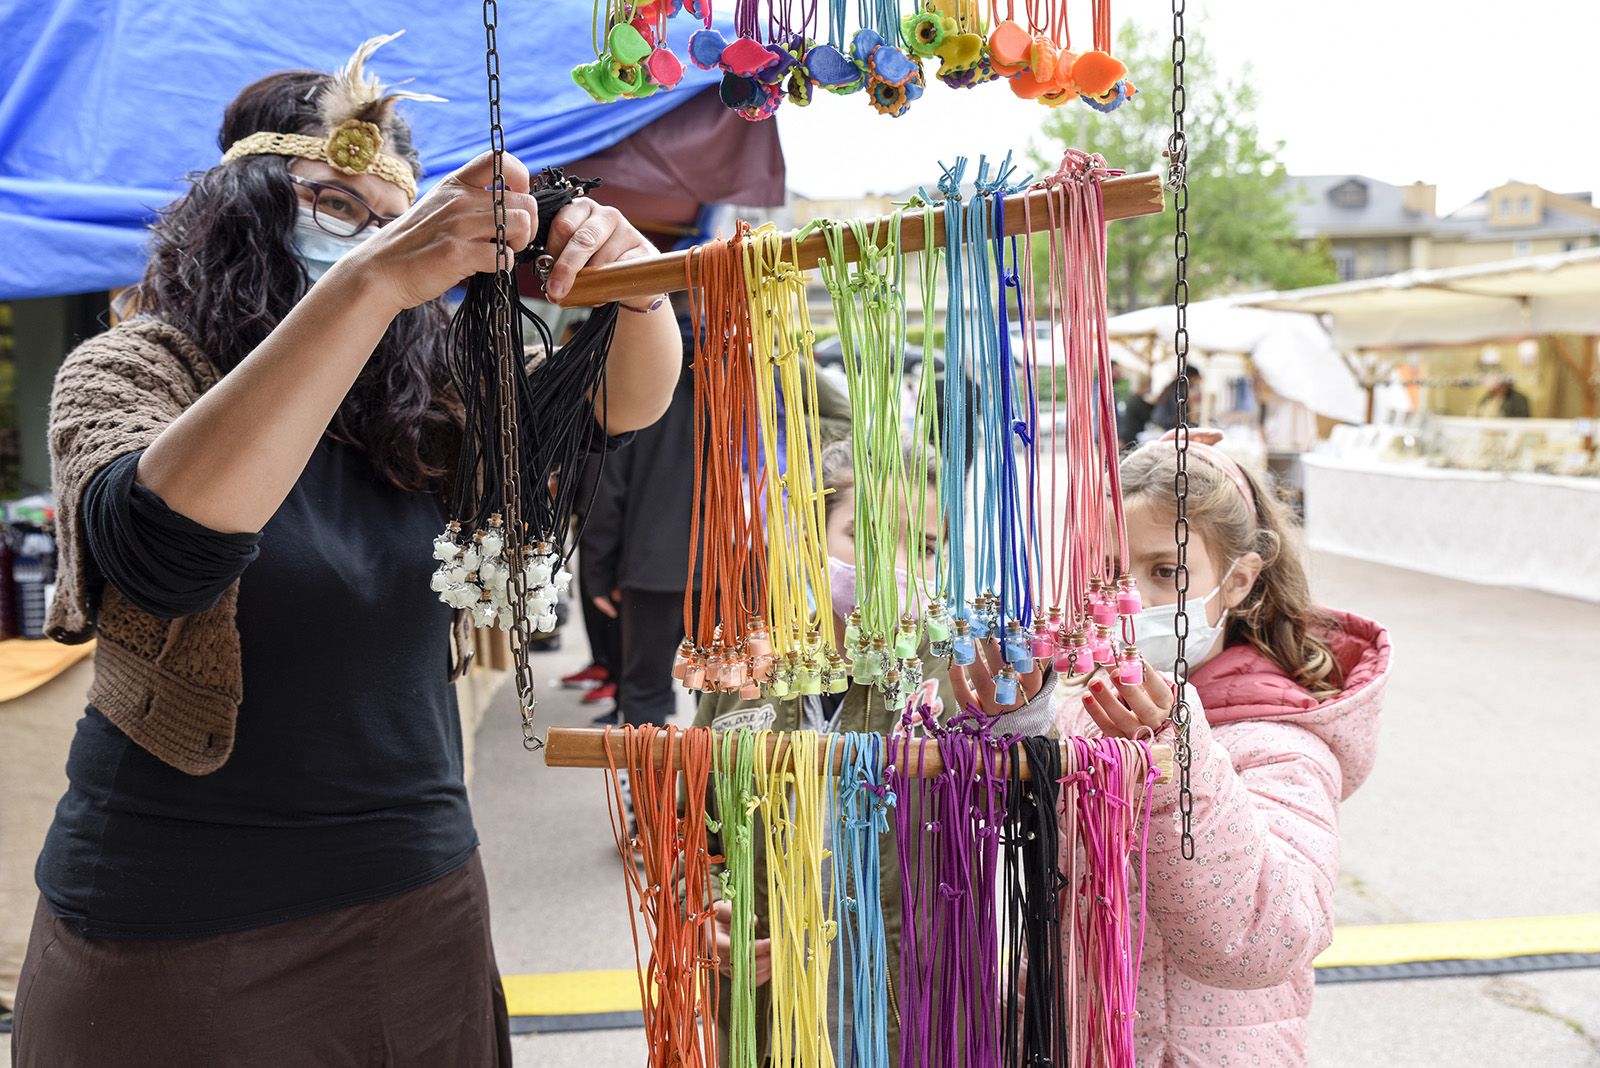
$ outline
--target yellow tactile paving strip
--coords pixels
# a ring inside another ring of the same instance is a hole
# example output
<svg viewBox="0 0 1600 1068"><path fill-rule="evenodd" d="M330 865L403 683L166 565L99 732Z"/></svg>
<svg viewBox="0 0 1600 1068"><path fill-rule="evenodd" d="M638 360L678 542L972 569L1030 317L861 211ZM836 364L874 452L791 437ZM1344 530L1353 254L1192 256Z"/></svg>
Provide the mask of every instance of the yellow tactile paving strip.
<svg viewBox="0 0 1600 1068"><path fill-rule="evenodd" d="M1380 965L1455 959L1490 959L1551 954L1600 953L1600 913L1574 915L1406 924L1347 926L1336 928L1333 944L1316 960L1319 968ZM505 976L503 982L511 1016L577 1016L640 1011L638 979L631 968Z"/></svg>

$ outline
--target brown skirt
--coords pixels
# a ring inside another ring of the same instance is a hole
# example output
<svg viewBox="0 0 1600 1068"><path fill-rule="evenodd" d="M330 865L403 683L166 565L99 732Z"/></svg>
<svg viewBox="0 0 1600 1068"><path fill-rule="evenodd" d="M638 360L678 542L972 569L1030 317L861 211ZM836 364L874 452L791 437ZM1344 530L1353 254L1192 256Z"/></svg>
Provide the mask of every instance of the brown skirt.
<svg viewBox="0 0 1600 1068"><path fill-rule="evenodd" d="M196 939L128 940L83 938L39 902L21 977L12 1043L14 1065L26 1068L105 1068L286 1065L511 1068L508 1017L491 941L486 883L477 853L463 867L420 888L381 900L242 932Z"/></svg>

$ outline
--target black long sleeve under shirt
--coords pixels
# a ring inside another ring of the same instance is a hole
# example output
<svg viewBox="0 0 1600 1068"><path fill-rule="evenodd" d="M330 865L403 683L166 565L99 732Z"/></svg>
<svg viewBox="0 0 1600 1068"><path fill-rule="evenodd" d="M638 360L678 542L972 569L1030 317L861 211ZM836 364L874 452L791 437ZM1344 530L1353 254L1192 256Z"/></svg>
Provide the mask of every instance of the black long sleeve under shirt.
<svg viewBox="0 0 1600 1068"><path fill-rule="evenodd" d="M233 753L219 771L189 777L152 757L91 706L79 723L68 761L69 783L38 864L38 883L53 911L87 935L113 937L192 937L259 926L403 892L447 873L466 861L477 844L463 783L460 726L449 670L450 612L429 589L432 539L444 528L444 511L431 496L402 492L382 480L359 451L324 439L282 506L259 535L219 534L179 515L134 480L139 453L126 455L95 476L84 496L82 519L99 577L147 612L173 618L207 608L237 578L244 692Z"/></svg>

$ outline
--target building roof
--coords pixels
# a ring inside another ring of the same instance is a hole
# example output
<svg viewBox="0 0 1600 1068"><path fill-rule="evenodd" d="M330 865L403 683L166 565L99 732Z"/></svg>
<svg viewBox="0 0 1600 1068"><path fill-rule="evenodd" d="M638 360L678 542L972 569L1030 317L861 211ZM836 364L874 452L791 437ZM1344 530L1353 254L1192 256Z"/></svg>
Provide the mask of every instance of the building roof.
<svg viewBox="0 0 1600 1068"><path fill-rule="evenodd" d="M1430 212L1407 208L1407 188L1362 175L1340 174L1334 175L1291 176L1288 180L1297 197L1291 205L1299 238L1340 238L1428 236L1442 241L1496 242L1600 235L1600 209L1591 206L1589 193L1561 194L1542 190L1540 221L1528 226L1491 225L1493 188L1443 219Z"/></svg>
<svg viewBox="0 0 1600 1068"><path fill-rule="evenodd" d="M1537 223L1527 226L1494 226L1490 224L1492 196L1496 190L1489 190L1468 204L1436 222L1432 233L1436 239L1469 241L1508 241L1600 235L1600 213L1589 206L1590 193L1558 194L1547 191L1543 194L1541 218Z"/></svg>
<svg viewBox="0 0 1600 1068"><path fill-rule="evenodd" d="M1436 221L1432 215L1407 209L1405 188L1362 175L1339 174L1331 175L1291 176L1288 180L1298 194L1292 205L1299 237L1306 238L1326 235L1332 237L1424 234L1431 231Z"/></svg>

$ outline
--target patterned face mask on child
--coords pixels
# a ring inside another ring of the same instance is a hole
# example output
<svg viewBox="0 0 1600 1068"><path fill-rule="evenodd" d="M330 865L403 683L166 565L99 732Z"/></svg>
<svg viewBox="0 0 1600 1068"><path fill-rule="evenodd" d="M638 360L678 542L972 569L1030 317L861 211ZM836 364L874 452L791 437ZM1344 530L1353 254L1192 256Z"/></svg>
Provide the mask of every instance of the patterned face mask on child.
<svg viewBox="0 0 1600 1068"><path fill-rule="evenodd" d="M1177 657L1176 616L1178 606L1174 603L1144 608L1132 618L1137 647L1146 664L1169 675L1173 673ZM1193 670L1221 649L1220 639L1226 627L1229 613L1225 608L1215 625L1207 622L1209 604L1220 594L1221 588L1235 568L1231 564L1215 588L1202 599L1188 601L1185 609L1190 623L1184 656Z"/></svg>
<svg viewBox="0 0 1600 1068"><path fill-rule="evenodd" d="M855 566L829 555L829 569L832 605L837 617L846 618L857 605L857 574ZM896 569L895 573L900 602L903 606L908 600L909 577L906 572Z"/></svg>

